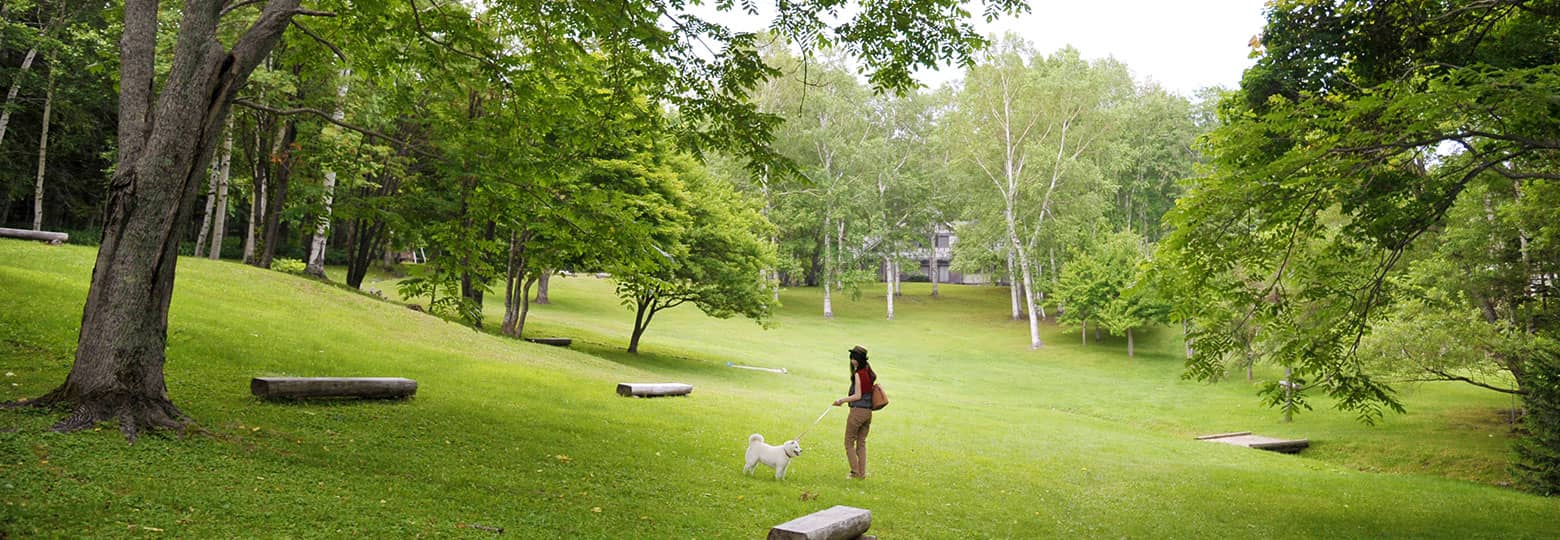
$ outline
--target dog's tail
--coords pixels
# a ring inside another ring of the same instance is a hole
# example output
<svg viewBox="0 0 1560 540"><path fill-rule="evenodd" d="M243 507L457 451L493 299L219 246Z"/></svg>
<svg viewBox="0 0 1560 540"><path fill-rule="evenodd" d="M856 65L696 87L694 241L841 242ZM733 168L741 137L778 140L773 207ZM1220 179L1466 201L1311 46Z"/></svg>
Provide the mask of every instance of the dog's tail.
<svg viewBox="0 0 1560 540"><path fill-rule="evenodd" d="M761 443L764 442L763 436L757 433L750 435L749 439L750 443L757 442Z"/></svg>

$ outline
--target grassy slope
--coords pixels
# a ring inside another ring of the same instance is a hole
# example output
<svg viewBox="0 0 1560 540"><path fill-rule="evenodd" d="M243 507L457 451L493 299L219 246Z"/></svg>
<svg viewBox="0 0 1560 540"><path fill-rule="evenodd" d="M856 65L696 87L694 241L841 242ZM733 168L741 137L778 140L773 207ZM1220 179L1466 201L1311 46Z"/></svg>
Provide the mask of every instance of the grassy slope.
<svg viewBox="0 0 1560 540"><path fill-rule="evenodd" d="M462 524L500 525L518 537L756 537L774 523L838 503L873 509L874 531L887 538L1106 536L1560 536L1560 501L1431 474L1498 482L1509 440L1493 411L1509 402L1459 387L1426 385L1406 396L1412 412L1371 429L1325 409L1279 425L1243 381L1212 386L1180 381L1174 335L1141 338L1139 359L1127 361L1118 342L1079 348L1076 333L1049 332L1043 351L1025 351L1025 328L1006 320L1001 289L951 287L935 302L911 285L892 324L881 322L881 293L838 303L839 318L822 321L813 291L789 291L778 328L765 332L745 321L712 321L685 307L658 316L639 357L619 353L630 323L603 281L555 279L552 304L534 312L533 335L565 334L583 340L577 351L517 343L316 283L228 263L184 259L174 303L167 372L171 395L210 435L147 438L130 447L112 429L68 436L43 432L58 413L0 411L0 531L20 536L142 536L150 527L183 537L488 535ZM91 265L92 251L0 240L0 373L0 401L40 394L64 379ZM872 479L850 482L838 447L843 411L834 411L808 437L786 483L740 475L742 449L752 431L777 441L795 435L844 391L844 348L866 344L895 404L878 416L872 435ZM402 375L420 380L419 396L405 403L265 404L247 395L247 378L265 375ZM1192 434L1234 430L1309 437L1317 443L1302 458L1189 441ZM614 382L687 381L698 388L690 398L643 400L616 398ZM727 361L789 368L789 376L725 368Z"/></svg>

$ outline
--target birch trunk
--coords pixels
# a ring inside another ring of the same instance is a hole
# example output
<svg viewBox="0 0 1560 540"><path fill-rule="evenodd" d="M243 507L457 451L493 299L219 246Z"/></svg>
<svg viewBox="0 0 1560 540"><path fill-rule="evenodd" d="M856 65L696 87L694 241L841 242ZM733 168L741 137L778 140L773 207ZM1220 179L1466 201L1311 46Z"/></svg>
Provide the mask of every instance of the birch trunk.
<svg viewBox="0 0 1560 540"><path fill-rule="evenodd" d="M838 234L837 241L835 245L835 265L833 274L835 279L835 285L836 289L843 291L843 274L841 270L844 266L844 248L845 230L846 224L844 218L836 221L838 228Z"/></svg>
<svg viewBox="0 0 1560 540"><path fill-rule="evenodd" d="M233 140L233 123L231 115L228 122L218 178L217 196L210 235L211 240L208 257L213 260L219 260L225 234L226 220L228 208L228 198Z"/></svg>
<svg viewBox="0 0 1560 540"><path fill-rule="evenodd" d="M893 274L892 274L894 289L894 295L898 296L902 295L901 284L902 286L900 262L896 259L893 263Z"/></svg>
<svg viewBox="0 0 1560 540"><path fill-rule="evenodd" d="M333 170L329 170L324 173L323 188L323 215L318 218L313 236L311 240L310 257L306 267L306 273L324 279L325 254L331 222L334 191L338 174ZM344 102L348 89L351 69L341 69L340 76L342 82L338 85L336 106L331 118L338 122L344 120Z"/></svg>
<svg viewBox="0 0 1560 540"><path fill-rule="evenodd" d="M822 282L823 286L823 316L827 319L833 319L831 292L831 284L835 278L830 274L833 267L831 259L830 244L831 238L831 224L830 217L826 212L823 226L824 246L823 261L824 265Z"/></svg>
<svg viewBox="0 0 1560 540"><path fill-rule="evenodd" d="M38 49L34 45L26 54L22 64L11 84L4 105L0 109L0 143L3 143L11 115L12 105L15 101L25 74L29 71L36 56Z"/></svg>
<svg viewBox="0 0 1560 540"><path fill-rule="evenodd" d="M267 198L267 161L263 136L263 130L262 123L257 115L255 126L255 137L252 157L254 162L250 198L250 211L246 226L246 234L243 252L243 263L251 265L258 265L256 249L256 236L259 229L259 222L266 213L265 205Z"/></svg>
<svg viewBox="0 0 1560 540"><path fill-rule="evenodd" d="M1020 309L1019 295L1021 287L1014 269L1013 258L1013 254L1011 250L1007 250L1006 256L1011 305L1011 320L1020 320L1021 316Z"/></svg>
<svg viewBox="0 0 1560 540"><path fill-rule="evenodd" d="M894 320L894 297L895 295L893 273L893 263L889 257L885 256L884 261L885 270L888 275L885 280L887 290L886 295L887 320Z"/></svg>
<svg viewBox="0 0 1560 540"><path fill-rule="evenodd" d="M1039 323L1033 295L1033 282L1028 258L1019 241L1016 230L1016 219L1011 203L1005 213L1012 246L1018 257L1018 264L1022 274L1024 289L1023 293L1031 338L1031 350L1041 348L1043 344L1039 335L1038 327Z"/></svg>
<svg viewBox="0 0 1560 540"><path fill-rule="evenodd" d="M203 252L208 232L211 226L212 214L215 204L215 192L219 174L220 164L218 160L213 160L207 174L207 187L202 222L199 229L196 242L192 254L198 255Z"/></svg>
<svg viewBox="0 0 1560 540"><path fill-rule="evenodd" d="M1185 357L1190 360L1193 356L1194 352L1192 339L1189 335L1189 325L1187 320L1183 319L1181 322L1183 333L1183 340L1185 352Z"/></svg>
<svg viewBox="0 0 1560 540"><path fill-rule="evenodd" d="M937 247L937 225L934 223L930 240L928 254L928 272L932 285L931 297L939 297L939 286L940 274L938 266Z"/></svg>
<svg viewBox="0 0 1560 540"><path fill-rule="evenodd" d="M50 71L42 117L42 122L39 145L37 172L34 200L34 217L32 227L34 231L42 231L43 208L47 151L55 84L55 66L50 61Z"/></svg>

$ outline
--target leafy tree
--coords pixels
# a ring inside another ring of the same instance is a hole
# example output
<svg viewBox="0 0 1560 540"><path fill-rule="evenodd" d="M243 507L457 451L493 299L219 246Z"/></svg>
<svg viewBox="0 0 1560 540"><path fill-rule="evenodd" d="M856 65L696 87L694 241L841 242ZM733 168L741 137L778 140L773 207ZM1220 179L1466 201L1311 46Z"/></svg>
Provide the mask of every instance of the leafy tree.
<svg viewBox="0 0 1560 540"><path fill-rule="evenodd" d="M1539 256L1549 233L1537 225L1553 213L1516 200L1553 200L1560 124L1552 97L1560 84L1560 15L1550 2L1520 1L1462 5L1415 1L1390 3L1340 2L1277 2L1271 5L1257 63L1244 76L1241 90L1221 102L1218 128L1210 135L1211 171L1194 182L1172 217L1177 226L1166 243L1192 280L1189 294L1218 296L1230 307L1198 319L1198 347L1188 373L1205 379L1223 371L1218 364L1235 350L1249 321L1258 322L1271 359L1294 369L1294 384L1267 386L1268 403L1290 402L1281 395L1321 390L1368 422L1402 406L1376 363L1361 358L1374 328L1447 328L1476 311L1490 328L1452 334L1434 331L1423 337L1448 338L1441 346L1482 348L1494 328L1509 345L1552 339L1554 315L1553 257ZM1416 259L1426 271L1441 261L1463 265L1464 276L1413 276ZM1469 248L1455 253L1434 253L1426 242L1449 242ZM1519 390L1532 373L1510 371ZM1517 346L1512 360L1532 356ZM1527 362L1506 362L1520 370Z"/></svg>
<svg viewBox="0 0 1560 540"><path fill-rule="evenodd" d="M948 123L961 142L958 157L967 165L970 180L995 188L999 203L972 207L987 210L981 217L1005 224L1007 245L1014 260L1016 286L1020 286L1030 328L1031 349L1040 348L1039 319L1043 316L1037 304L1039 262L1035 246L1046 238L1057 238L1052 229L1059 215L1082 218L1098 211L1092 200L1110 189L1093 158L1105 145L1118 115L1114 105L1128 100L1133 87L1124 67L1109 60L1090 64L1069 48L1049 57L1037 55L1029 45L1010 35L1000 47L969 69L958 104Z"/></svg>
<svg viewBox="0 0 1560 540"><path fill-rule="evenodd" d="M664 245L643 246L661 255L642 266L623 268L613 274L618 283L617 293L625 305L635 311L635 322L627 352L637 353L641 338L657 313L690 302L711 317L726 318L738 315L761 322L772 315L774 304L767 285L759 279L760 271L773 266L774 253L764 238L768 226L753 205L738 194L729 184L712 178L690 159L673 156L656 171L644 171L652 175L670 174L673 185L680 185L684 191L670 202L674 205L660 218L678 221L683 225L672 230Z"/></svg>
<svg viewBox="0 0 1560 540"><path fill-rule="evenodd" d="M268 0L262 3L189 0L183 5L170 46L158 48L158 1L126 0L120 54L117 162L110 185L104 234L85 308L75 362L63 385L33 403L73 407L71 415L54 427L63 431L84 429L104 420L117 420L129 439L148 428L181 428L187 421L168 396L163 375L168 307L172 294L180 240L185 236L202 180L230 108L254 72L301 17L326 14L303 8L299 0ZM424 13L413 0L405 11L386 4L355 4L341 15L384 23L379 32L416 30L407 41L471 59L495 80L527 69L518 51L571 53L593 43L618 63L608 72L634 81L613 88L638 88L656 104L677 107L684 122L672 128L684 146L695 149L727 148L766 162L773 118L756 112L744 99L747 91L774 72L755 55L753 34L737 33L694 16L678 13L682 1L636 3L632 5L563 2L495 2L484 5L486 19L513 22L529 42L509 42L478 31L429 32L426 26L446 21L461 21L455 31L480 26L458 9ZM798 4L780 1L773 25L785 35L803 39L803 46L831 45L863 59L873 86L887 90L912 86L911 70L946 60L964 60L981 41L967 21L962 2L948 0L898 2ZM1025 8L1018 0L985 1L987 19ZM824 19L858 6L857 14L834 26ZM244 28L226 43L219 38L219 28ZM720 46L713 57L703 53L710 42ZM158 74L158 58L167 58L165 75Z"/></svg>
<svg viewBox="0 0 1560 540"><path fill-rule="evenodd" d="M1144 239L1130 230L1106 235L1083 253L1074 257L1061 273L1056 289L1057 298L1067 306L1058 318L1061 323L1079 326L1083 343L1087 344L1088 322L1093 321L1114 335L1125 335L1128 339L1128 356L1134 356L1135 346L1133 330L1162 322L1169 315L1170 305L1162 300L1147 274Z"/></svg>

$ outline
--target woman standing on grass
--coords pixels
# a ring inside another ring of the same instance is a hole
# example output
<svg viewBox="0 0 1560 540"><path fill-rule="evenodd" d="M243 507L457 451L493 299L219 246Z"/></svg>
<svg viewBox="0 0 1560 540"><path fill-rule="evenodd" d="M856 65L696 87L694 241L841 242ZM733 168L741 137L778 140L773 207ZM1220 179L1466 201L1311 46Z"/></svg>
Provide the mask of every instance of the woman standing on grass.
<svg viewBox="0 0 1560 540"><path fill-rule="evenodd" d="M851 384L848 396L833 402L834 407L849 403L850 411L846 423L844 440L846 453L850 468L850 478L861 479L867 477L867 436L870 429L872 417L872 390L876 380L876 376L869 363L866 349L858 345L849 350L851 377Z"/></svg>

